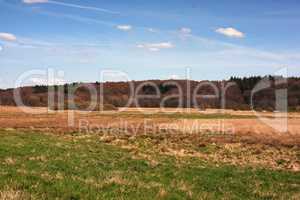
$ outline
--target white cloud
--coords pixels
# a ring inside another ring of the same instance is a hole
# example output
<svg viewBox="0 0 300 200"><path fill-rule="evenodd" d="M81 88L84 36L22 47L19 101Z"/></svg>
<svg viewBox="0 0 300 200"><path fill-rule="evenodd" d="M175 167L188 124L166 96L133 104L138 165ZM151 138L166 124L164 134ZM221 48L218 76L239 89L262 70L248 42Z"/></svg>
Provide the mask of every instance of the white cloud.
<svg viewBox="0 0 300 200"><path fill-rule="evenodd" d="M84 23L91 24L98 24L112 27L116 26L116 24L112 22L102 20L98 20L93 18L77 16L78 15L67 14L63 14L55 12L45 11L37 11L41 14L42 14L55 17L68 19L71 20Z"/></svg>
<svg viewBox="0 0 300 200"><path fill-rule="evenodd" d="M138 48L142 48L146 49L150 51L160 51L162 49L168 49L176 47L170 42L163 42L161 43L153 43L141 44L137 45Z"/></svg>
<svg viewBox="0 0 300 200"><path fill-rule="evenodd" d="M157 33L159 31L157 29L151 28L147 28L148 31L153 33Z"/></svg>
<svg viewBox="0 0 300 200"><path fill-rule="evenodd" d="M147 49L150 51L155 52L160 51L160 49L155 47L151 47Z"/></svg>
<svg viewBox="0 0 300 200"><path fill-rule="evenodd" d="M42 3L48 3L48 0L23 0L23 3L29 4Z"/></svg>
<svg viewBox="0 0 300 200"><path fill-rule="evenodd" d="M117 25L116 28L123 31L130 31L132 28L132 26L130 25Z"/></svg>
<svg viewBox="0 0 300 200"><path fill-rule="evenodd" d="M120 14L117 12L102 8L90 6L86 6L77 4L66 3L58 1L50 0L23 0L23 3L30 4L42 3L46 3L58 5L62 6L75 8L88 10L95 11L103 12L111 14Z"/></svg>
<svg viewBox="0 0 300 200"><path fill-rule="evenodd" d="M178 30L178 35L180 39L185 40L189 37L192 36L192 29L185 27L183 27Z"/></svg>
<svg viewBox="0 0 300 200"><path fill-rule="evenodd" d="M180 28L179 32L182 34L188 35L191 34L192 30L189 28L184 27Z"/></svg>
<svg viewBox="0 0 300 200"><path fill-rule="evenodd" d="M216 32L224 35L228 37L238 38L242 38L246 35L244 33L238 30L231 27L227 27L229 28L220 28L216 29Z"/></svg>
<svg viewBox="0 0 300 200"><path fill-rule="evenodd" d="M175 74L171 75L170 75L168 79L174 79L172 80L180 79L180 76Z"/></svg>
<svg viewBox="0 0 300 200"><path fill-rule="evenodd" d="M2 48L4 47L0 46L0 52L4 49Z"/></svg>
<svg viewBox="0 0 300 200"><path fill-rule="evenodd" d="M3 40L12 42L17 40L16 36L10 33L0 33L0 40Z"/></svg>
<svg viewBox="0 0 300 200"><path fill-rule="evenodd" d="M164 49L173 48L174 46L172 43L168 42L163 42L161 43L155 43L151 44L152 47L161 48L159 49Z"/></svg>

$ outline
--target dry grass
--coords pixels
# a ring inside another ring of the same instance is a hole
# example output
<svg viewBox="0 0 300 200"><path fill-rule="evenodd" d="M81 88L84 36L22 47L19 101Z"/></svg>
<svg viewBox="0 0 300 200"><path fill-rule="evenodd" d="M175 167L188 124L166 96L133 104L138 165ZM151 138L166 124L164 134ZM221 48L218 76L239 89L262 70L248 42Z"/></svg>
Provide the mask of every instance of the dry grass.
<svg viewBox="0 0 300 200"><path fill-rule="evenodd" d="M22 191L10 189L11 188L8 188L2 191L0 191L0 200L26 200L33 199L31 196L26 193Z"/></svg>
<svg viewBox="0 0 300 200"><path fill-rule="evenodd" d="M42 131L46 133L57 134L63 134L64 137L72 140L81 139L95 134L99 136L99 140L105 143L111 144L128 150L133 154L133 158L142 158L147 160L153 167L158 164L155 158L149 155L154 153L179 157L195 157L215 162L219 162L245 166L245 165L260 166L276 169L286 169L294 171L300 171L300 155L299 151L300 145L300 114L289 114L288 125L288 133L282 134L265 124L257 118L253 118L254 113L249 111L233 111L231 110L221 111L227 113L223 118L214 119L210 117L207 119L201 115L201 119L193 119L199 115L199 111L192 109L188 115L185 109L178 110L185 115L174 114L175 109L166 109L166 113L152 114L161 110L153 108L140 110L133 108L128 108L124 111L116 112L106 112L102 113L94 112L75 112L75 121L74 126L68 126L68 111L59 111L48 113L33 115L24 113L20 108L12 107L0 107L0 127L8 131L13 131L19 129ZM87 130L79 130L80 120L84 120L89 125ZM46 162L47 158L42 156L40 157L32 157L28 160L36 160L42 162ZM217 114L221 110L208 110L201 113L204 114ZM15 161L13 158L7 158L5 162L9 165L14 165ZM81 132L78 137L71 137L67 133L76 133ZM269 118L272 113L258 113ZM44 108L34 108L37 110L46 111ZM227 115L232 116L234 114L235 118L226 118ZM194 116L191 120L188 116ZM140 112L146 112L149 114L144 114ZM126 126L126 131L124 128L124 123ZM253 116L248 118L244 116Z"/></svg>
<svg viewBox="0 0 300 200"><path fill-rule="evenodd" d="M174 113L175 109L169 109L164 113L160 113L160 109L142 109L141 111L148 113L148 114L144 114L137 109L131 108L121 112L78 112L74 111L74 126L70 127L68 123L68 111L51 111L49 114L45 108L33 108L36 110L45 112L42 114L28 114L23 112L21 108L13 107L6 107L0 106L0 128L5 128L9 129L14 128L29 128L33 129L66 132L74 131L78 130L81 121L89 124L91 129L96 129L100 127L113 128L120 128L125 123L132 129L137 128L145 123L145 119L147 119L146 123L150 123L150 126L163 127L170 129L174 129L186 132L190 131L194 127L198 127L200 126L203 131L206 129L216 131L221 128L228 131L232 130L237 133L273 134L277 134L279 133L255 117L254 113L250 111L238 111L226 110L221 112L224 114L224 118L218 116L221 111L219 110L211 110L198 112L197 110L193 109L188 113L181 109L179 113ZM292 135L300 135L300 114L289 114L288 125L288 133ZM262 116L269 116L273 113L258 113ZM204 115L215 114L206 119ZM202 115L201 119L195 119L197 115ZM154 112L159 113L160 114L150 114ZM189 116L195 116L191 120ZM213 116L219 117L217 119L213 118ZM235 116L233 120L230 116Z"/></svg>

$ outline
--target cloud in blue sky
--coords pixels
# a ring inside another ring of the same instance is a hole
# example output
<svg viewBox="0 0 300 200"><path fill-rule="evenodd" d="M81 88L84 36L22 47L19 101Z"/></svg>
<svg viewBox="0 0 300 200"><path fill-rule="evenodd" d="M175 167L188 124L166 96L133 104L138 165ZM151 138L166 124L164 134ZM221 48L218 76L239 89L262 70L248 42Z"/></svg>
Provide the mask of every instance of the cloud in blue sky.
<svg viewBox="0 0 300 200"><path fill-rule="evenodd" d="M168 49L173 48L176 46L174 45L170 42L162 42L160 43L154 43L138 44L137 47L139 48L143 48L153 52L158 51L160 51L162 49Z"/></svg>
<svg viewBox="0 0 300 200"><path fill-rule="evenodd" d="M64 14L56 12L47 11L40 9L37 11L36 12L43 15L52 16L58 18L62 18L78 22L89 24L96 24L103 25L111 27L113 27L117 26L117 24L109 21L106 21L98 19L88 17L78 16L80 15L68 14Z"/></svg>
<svg viewBox="0 0 300 200"><path fill-rule="evenodd" d="M47 0L23 0L23 3L31 4L42 3L46 3L49 1Z"/></svg>
<svg viewBox="0 0 300 200"><path fill-rule="evenodd" d="M165 78L175 80L181 79L181 76L176 74L172 74L167 77Z"/></svg>
<svg viewBox="0 0 300 200"><path fill-rule="evenodd" d="M147 28L147 32L148 31L152 33L158 33L160 31L158 29L152 28Z"/></svg>
<svg viewBox="0 0 300 200"><path fill-rule="evenodd" d="M185 40L189 37L192 36L192 29L187 27L181 27L178 31L178 36L181 40Z"/></svg>
<svg viewBox="0 0 300 200"><path fill-rule="evenodd" d="M125 24L127 25L117 25L116 28L122 31L130 31L132 28L132 26L130 25Z"/></svg>
<svg viewBox="0 0 300 200"><path fill-rule="evenodd" d="M1 34L0 32L0 40L2 40L12 42L16 41L17 39L15 35L10 33L6 33L2 32Z"/></svg>
<svg viewBox="0 0 300 200"><path fill-rule="evenodd" d="M4 48L0 55L0 74L7 74L7 80L12 80L21 72L34 68L53 67L63 70L75 81L92 80L101 69L118 69L131 73L135 79L165 78L172 74L180 75L182 78L181 70L187 66L191 67L195 79L219 79L234 76L270 74L275 68L285 66L292 66L294 70L294 75L300 75L300 53L298 45L300 41L298 34L300 25L300 20L286 18L277 18L264 15L265 11L276 4L260 6L261 2L255 0L244 3L216 3L212 1L203 1L197 9L192 8L188 2L178 1L118 1L118 3L111 1L47 0L0 0L0 21L1 25L0 36L0 49ZM295 5L284 4L288 7L296 9ZM154 69L147 71L147 76L144 69ZM122 11L121 15L114 11ZM10 18L14 23L10 23ZM279 32L277 27L281 27Z"/></svg>
<svg viewBox="0 0 300 200"><path fill-rule="evenodd" d="M59 1L47 0L23 0L23 3L28 4L46 3L50 4L54 4L56 5L68 7L82 9L93 11L97 11L112 14L119 14L119 13L114 11L102 8L90 6L86 6L77 4L67 3Z"/></svg>
<svg viewBox="0 0 300 200"><path fill-rule="evenodd" d="M181 27L183 28L179 28L181 29L179 30L181 34L186 34L187 35L192 33L192 30L191 29L186 27Z"/></svg>
<svg viewBox="0 0 300 200"><path fill-rule="evenodd" d="M220 34L224 35L228 37L237 38L241 38L245 37L245 34L242 32L234 28L230 27L226 28L220 28L216 29L216 32Z"/></svg>

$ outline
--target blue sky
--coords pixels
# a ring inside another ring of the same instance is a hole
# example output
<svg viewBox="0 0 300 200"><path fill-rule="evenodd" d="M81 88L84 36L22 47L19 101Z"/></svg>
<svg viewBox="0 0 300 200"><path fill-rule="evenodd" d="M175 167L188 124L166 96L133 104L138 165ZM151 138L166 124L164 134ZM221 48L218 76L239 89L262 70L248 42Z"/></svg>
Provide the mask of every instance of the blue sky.
<svg viewBox="0 0 300 200"><path fill-rule="evenodd" d="M288 76L300 76L300 2L296 0L255 0L247 1L229 0L225 1L209 0L153 0L149 1L139 0L96 0L0 0L0 88L13 87L15 82L21 74L29 70L38 69L44 70L48 68L64 71L66 82L79 81L95 81L100 79L99 75L101 70L119 70L128 74L129 78L133 80L179 78L185 78L186 67L191 70L191 79L200 80L208 80L225 79L231 76L244 76L273 74L284 67L288 67Z"/></svg>

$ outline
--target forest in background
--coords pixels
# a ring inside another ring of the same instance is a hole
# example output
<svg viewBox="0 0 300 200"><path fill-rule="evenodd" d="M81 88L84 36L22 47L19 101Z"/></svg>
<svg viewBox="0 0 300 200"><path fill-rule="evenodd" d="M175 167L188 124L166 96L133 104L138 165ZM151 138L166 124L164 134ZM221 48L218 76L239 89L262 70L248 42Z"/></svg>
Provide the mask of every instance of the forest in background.
<svg viewBox="0 0 300 200"><path fill-rule="evenodd" d="M276 92L280 89L287 89L287 101L289 111L300 111L300 78L296 77L287 78L270 76L263 77L259 76L251 77L232 77L226 81L214 81L170 80L154 80L146 81L91 83L75 83L51 86L39 85L12 89L0 90L0 105L16 106L13 93L17 89L25 106L37 107L51 107L55 109L86 109L91 102L95 100L97 105L95 110L102 109L98 106L104 104L109 109L113 109L126 106L134 107L138 106L143 107L198 107L202 109L211 108L223 108L239 110L247 110L251 109L251 92L258 86L263 83L268 83L269 86L254 93L252 97L252 104L254 109L273 111L276 109ZM71 104L68 94L74 94L74 99L75 105ZM50 105L48 102L48 95L53 95L54 101ZM228 86L224 95L225 104L222 104L222 91ZM93 94L87 89L91 86L97 90ZM197 94L196 102L190 97ZM212 95L210 98L201 97L201 95ZM63 102L58 100L58 96L63 96ZM212 84L217 87L218 95L215 90L211 85ZM130 104L130 98L133 98Z"/></svg>

